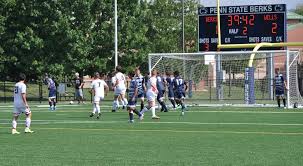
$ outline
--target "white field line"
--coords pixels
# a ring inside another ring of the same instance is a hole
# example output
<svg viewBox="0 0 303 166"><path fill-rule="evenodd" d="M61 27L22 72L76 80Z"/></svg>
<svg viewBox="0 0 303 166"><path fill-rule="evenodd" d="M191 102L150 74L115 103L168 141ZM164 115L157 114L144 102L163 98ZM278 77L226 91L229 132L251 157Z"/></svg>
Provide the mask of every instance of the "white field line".
<svg viewBox="0 0 303 166"><path fill-rule="evenodd" d="M200 133L219 134L247 134L266 135L288 135L299 136L303 135L303 132L265 132L245 131L226 131L206 130L171 130L163 129L165 130L146 129L147 130L141 129L119 129L91 128L52 128L48 127L46 128L42 127L44 128L33 128L37 131L33 134L37 134L38 133L37 130L58 130L77 131L81 131L85 132L90 131L99 131L118 132L147 132L152 133L159 132L182 133ZM11 127L0 127L1 128L9 129Z"/></svg>
<svg viewBox="0 0 303 166"><path fill-rule="evenodd" d="M223 111L208 111L199 110L195 111L187 111L185 112L196 113L230 113L249 114L303 114L303 112L301 111L282 111L284 110L276 111ZM42 113L66 113L85 112L91 112L92 108L76 108L78 107L70 108L65 108L57 107L57 110L55 111L49 111L48 109L32 108L31 109L32 111ZM6 109L0 108L0 114L1 112L6 113L11 113L13 108L10 108ZM111 109L104 109L106 110L101 109L101 112L111 112ZM115 113L124 113L127 111L121 109ZM180 110L175 110L177 111L171 111L168 113L180 112ZM107 108L105 107L100 107L103 108ZM157 109L156 111L158 111Z"/></svg>
<svg viewBox="0 0 303 166"><path fill-rule="evenodd" d="M297 123L288 123L290 124L284 123L241 123L233 122L219 123L215 123L209 122L211 123L205 122L162 122L157 121L153 122L139 122L138 120L138 123L143 124L176 124L195 125L242 125L261 126L303 126L303 124ZM108 124L127 123L127 121L99 121L95 120L91 121L69 120L32 120L32 123L37 124ZM4 124L10 124L11 119L0 119L0 121L7 121L5 122L0 122L0 124L6 125ZM18 122L21 123L19 122L24 122L26 121L22 120Z"/></svg>

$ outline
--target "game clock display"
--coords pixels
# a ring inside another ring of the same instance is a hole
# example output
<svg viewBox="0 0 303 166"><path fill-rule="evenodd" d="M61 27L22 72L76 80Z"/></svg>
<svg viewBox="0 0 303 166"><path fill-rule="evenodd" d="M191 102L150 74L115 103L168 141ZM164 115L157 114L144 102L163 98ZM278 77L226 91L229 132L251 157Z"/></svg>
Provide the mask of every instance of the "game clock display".
<svg viewBox="0 0 303 166"><path fill-rule="evenodd" d="M259 43L264 42L271 43L286 42L286 4L275 4L273 5L260 5L238 6L224 6L220 7L221 36L221 44L238 44ZM217 51L218 38L217 19L217 7L202 7L198 9L199 17L199 51ZM267 49L275 50L283 48L264 48ZM239 50L249 50L247 49L236 49ZM227 50L232 50L230 49L224 49Z"/></svg>

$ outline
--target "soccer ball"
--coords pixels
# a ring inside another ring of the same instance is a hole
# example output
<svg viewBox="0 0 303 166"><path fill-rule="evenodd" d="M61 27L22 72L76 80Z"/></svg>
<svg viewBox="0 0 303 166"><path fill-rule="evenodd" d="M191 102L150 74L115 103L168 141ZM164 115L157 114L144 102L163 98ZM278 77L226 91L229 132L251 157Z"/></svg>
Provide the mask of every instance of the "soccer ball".
<svg viewBox="0 0 303 166"><path fill-rule="evenodd" d="M70 100L69 104L73 104L75 102L71 101Z"/></svg>

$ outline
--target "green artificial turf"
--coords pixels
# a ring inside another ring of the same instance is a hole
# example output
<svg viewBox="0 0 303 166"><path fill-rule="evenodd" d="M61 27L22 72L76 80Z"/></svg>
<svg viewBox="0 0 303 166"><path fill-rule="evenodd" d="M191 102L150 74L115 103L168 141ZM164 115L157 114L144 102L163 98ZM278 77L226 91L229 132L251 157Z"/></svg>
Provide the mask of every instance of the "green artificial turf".
<svg viewBox="0 0 303 166"><path fill-rule="evenodd" d="M53 112L48 111L48 107L31 104L31 109L33 113L32 129L36 133L15 135L10 135L11 109L10 104L0 104L0 166L8 165L55 166L67 165L84 166L106 165L111 166L115 165L130 166L162 165L167 166L198 166L202 165L251 166L270 165L274 166L285 165L303 165L303 110L298 109L288 110L273 108L196 107L191 107L184 117L180 117L180 110L163 113L156 113L162 118L158 120L151 120L151 114L147 112L143 121L136 120L133 124L128 123L128 113L122 109L115 113L108 112L112 109L108 106L101 108L103 112L102 118L98 120L94 117L89 119L88 115L93 107L89 104L83 105L59 105L57 111ZM23 114L18 123L18 131L24 131L24 117Z"/></svg>

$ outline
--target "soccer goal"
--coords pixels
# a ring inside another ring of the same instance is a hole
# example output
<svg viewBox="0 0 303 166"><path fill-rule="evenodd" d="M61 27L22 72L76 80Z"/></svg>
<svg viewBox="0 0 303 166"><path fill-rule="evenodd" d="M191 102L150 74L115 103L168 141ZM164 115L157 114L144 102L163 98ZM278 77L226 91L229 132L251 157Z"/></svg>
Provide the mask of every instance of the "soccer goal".
<svg viewBox="0 0 303 166"><path fill-rule="evenodd" d="M155 53L149 54L149 70L156 69L165 76L167 72L172 72L178 70L182 76L188 83L187 98L187 102L192 105L225 104L257 106L275 106L275 89L274 85L275 69L279 69L284 78L287 82L287 87L288 91L285 92L287 97L287 104L289 108L303 105L303 101L299 91L297 66L300 61L300 50L278 50L276 51L260 51L256 52L248 51L209 52L197 53ZM251 53L255 53L252 66L249 71L248 65Z"/></svg>

